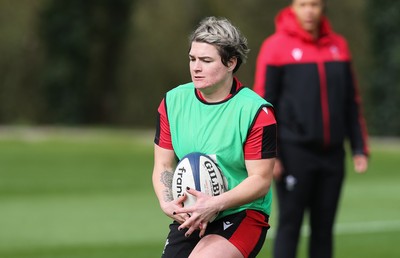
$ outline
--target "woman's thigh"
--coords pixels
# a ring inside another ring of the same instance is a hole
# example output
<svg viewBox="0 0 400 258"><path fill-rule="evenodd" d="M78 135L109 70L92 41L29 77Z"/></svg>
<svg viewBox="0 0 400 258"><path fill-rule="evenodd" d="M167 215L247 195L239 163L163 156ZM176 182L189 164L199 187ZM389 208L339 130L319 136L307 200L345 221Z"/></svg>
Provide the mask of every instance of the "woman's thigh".
<svg viewBox="0 0 400 258"><path fill-rule="evenodd" d="M242 258L244 257L241 253L235 246L222 236L211 234L203 237L193 250L189 258L205 258L203 257L212 258L218 258L222 257L227 258Z"/></svg>

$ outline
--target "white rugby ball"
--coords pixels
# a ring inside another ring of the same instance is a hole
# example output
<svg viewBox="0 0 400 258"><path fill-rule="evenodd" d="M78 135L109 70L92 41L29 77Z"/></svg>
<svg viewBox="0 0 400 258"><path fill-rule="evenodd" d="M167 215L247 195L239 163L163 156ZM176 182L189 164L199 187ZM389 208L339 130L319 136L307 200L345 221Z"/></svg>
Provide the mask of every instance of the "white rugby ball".
<svg viewBox="0 0 400 258"><path fill-rule="evenodd" d="M193 152L183 157L178 163L173 176L172 188L173 198L176 199L185 194L188 196L184 202L184 207L189 207L195 204L197 198L186 192L187 187L188 187L212 196L216 196L221 194L227 190L227 183L221 171L214 161L207 155L197 152ZM216 216L209 221L211 221L215 219L217 215Z"/></svg>

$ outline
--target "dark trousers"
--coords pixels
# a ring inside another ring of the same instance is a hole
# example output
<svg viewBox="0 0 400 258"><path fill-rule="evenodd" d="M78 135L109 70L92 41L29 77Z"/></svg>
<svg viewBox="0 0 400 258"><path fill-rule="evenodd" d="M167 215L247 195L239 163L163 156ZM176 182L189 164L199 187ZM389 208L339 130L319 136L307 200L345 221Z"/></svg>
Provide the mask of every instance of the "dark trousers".
<svg viewBox="0 0 400 258"><path fill-rule="evenodd" d="M342 146L326 149L313 146L306 146L284 143L280 143L280 158L284 167L284 174L281 180L276 182L276 189L278 200L279 215L278 222L278 227L274 244L274 258L292 258L296 257L299 236L304 214L308 211L310 222L310 234L308 250L310 258L331 258L333 255L333 227L343 181L344 177L344 151Z"/></svg>

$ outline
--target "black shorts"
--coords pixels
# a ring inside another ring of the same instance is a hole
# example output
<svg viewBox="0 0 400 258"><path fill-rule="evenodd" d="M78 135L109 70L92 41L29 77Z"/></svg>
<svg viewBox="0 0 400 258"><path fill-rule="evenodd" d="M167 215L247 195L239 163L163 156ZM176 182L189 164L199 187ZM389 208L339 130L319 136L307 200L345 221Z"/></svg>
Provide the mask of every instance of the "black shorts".
<svg viewBox="0 0 400 258"><path fill-rule="evenodd" d="M269 226L268 222L269 216L259 211L251 210L244 210L244 211L226 216L213 222L208 224L205 235L214 234L219 235L225 238L235 246L242 253L245 258L250 257L256 257L264 243ZM175 221L169 225L170 231L167 238L162 256L162 258L187 258L200 240L198 230L193 232L189 237L185 237L186 230L179 231L178 228L180 224Z"/></svg>

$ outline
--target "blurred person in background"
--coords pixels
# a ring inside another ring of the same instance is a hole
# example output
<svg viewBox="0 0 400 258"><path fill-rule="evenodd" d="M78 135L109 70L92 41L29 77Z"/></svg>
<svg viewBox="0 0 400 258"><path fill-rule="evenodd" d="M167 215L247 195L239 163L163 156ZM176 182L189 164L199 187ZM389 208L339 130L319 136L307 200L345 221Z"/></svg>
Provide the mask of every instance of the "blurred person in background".
<svg viewBox="0 0 400 258"><path fill-rule="evenodd" d="M274 170L279 212L278 227L274 244L274 258L296 258L299 236L304 214L308 212L310 223L310 235L308 249L310 258L329 258L333 256L333 227L345 173L345 161L344 142L347 137L350 141L355 172L363 173L367 170L368 162L367 130L361 109L361 100L351 65L351 56L345 39L332 31L327 18L324 14L325 0L293 0L290 5L279 13L276 18L276 32L265 40L261 46L257 60L254 89L258 94L274 105L278 126L278 157Z"/></svg>
<svg viewBox="0 0 400 258"><path fill-rule="evenodd" d="M158 111L158 122L155 139L154 155L153 186L163 212L173 220L163 252L162 258L212 257L237 258L256 257L264 242L269 226L268 222L272 199L270 187L276 154L276 124L274 112L270 104L244 85L233 75L246 60L248 51L246 38L225 18L208 17L203 20L190 37L189 66L192 81L169 90L160 105ZM187 190L186 195L173 201L171 185L176 161L193 152L199 152L214 156L228 182L228 191L217 196L212 197L192 189ZM183 207L183 202L188 194L194 195L197 201L193 206ZM207 222L218 213L216 220Z"/></svg>

